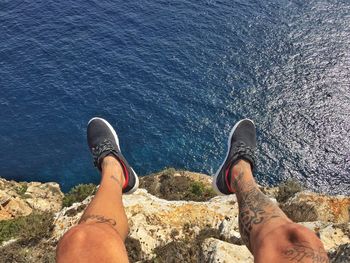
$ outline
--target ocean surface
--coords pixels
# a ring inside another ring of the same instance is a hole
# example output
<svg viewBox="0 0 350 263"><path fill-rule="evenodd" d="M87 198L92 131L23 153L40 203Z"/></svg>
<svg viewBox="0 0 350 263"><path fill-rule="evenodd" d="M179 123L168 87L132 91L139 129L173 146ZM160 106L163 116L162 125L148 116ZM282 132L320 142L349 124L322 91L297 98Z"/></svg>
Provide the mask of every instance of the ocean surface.
<svg viewBox="0 0 350 263"><path fill-rule="evenodd" d="M86 143L86 124L94 116L104 117L115 127L120 138L122 151L139 175L146 175L166 167L173 167L214 174L226 153L227 137L231 128L238 119L247 117L255 120L258 131L258 158L256 176L260 183L273 185L289 178L294 178L310 189L325 193L350 194L350 1L346 0L171 0L114 0L34 1L0 0L0 177L18 180L57 181L65 192L78 183L99 183L99 175L94 168Z"/></svg>

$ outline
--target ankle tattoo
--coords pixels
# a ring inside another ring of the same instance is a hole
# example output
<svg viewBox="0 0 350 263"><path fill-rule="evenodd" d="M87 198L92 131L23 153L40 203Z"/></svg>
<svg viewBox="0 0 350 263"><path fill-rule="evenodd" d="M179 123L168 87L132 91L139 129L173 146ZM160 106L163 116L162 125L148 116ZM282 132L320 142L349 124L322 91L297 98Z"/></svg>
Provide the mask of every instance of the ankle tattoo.
<svg viewBox="0 0 350 263"><path fill-rule="evenodd" d="M121 189L123 189L123 185L122 181L121 181L115 176L113 174L110 178L117 182Z"/></svg>
<svg viewBox="0 0 350 263"><path fill-rule="evenodd" d="M266 196L261 192L253 181L243 182L244 172L241 170L237 176L233 178L233 185L236 191L236 194L239 205L239 227L242 239L246 246L251 250L250 235L253 228L257 226L265 223L269 221L274 218L278 218L284 215L282 211Z"/></svg>

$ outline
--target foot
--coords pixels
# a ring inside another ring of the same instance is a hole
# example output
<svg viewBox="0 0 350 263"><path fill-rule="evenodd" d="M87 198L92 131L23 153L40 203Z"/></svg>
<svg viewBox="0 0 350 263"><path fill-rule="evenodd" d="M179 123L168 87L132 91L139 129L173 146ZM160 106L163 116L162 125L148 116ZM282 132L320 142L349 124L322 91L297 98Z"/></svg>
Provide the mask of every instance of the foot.
<svg viewBox="0 0 350 263"><path fill-rule="evenodd" d="M234 164L240 160L244 160L250 163L252 170L254 166L255 161L254 154L256 147L256 131L255 127L254 122L248 119L243 119L235 124L231 131L228 141L228 151L226 157L224 161L216 173L213 179L213 188L218 194L225 195L233 194L235 190L231 188L231 184L230 171Z"/></svg>
<svg viewBox="0 0 350 263"><path fill-rule="evenodd" d="M120 164L122 166L125 180L122 187L123 193L128 194L132 193L138 189L139 183L138 176L132 168L127 162L122 154L120 149L118 136L112 126L104 119L95 117L90 120L88 124L87 131L87 139L89 148L92 154L95 166L101 171L104 158L108 156L113 156Z"/></svg>

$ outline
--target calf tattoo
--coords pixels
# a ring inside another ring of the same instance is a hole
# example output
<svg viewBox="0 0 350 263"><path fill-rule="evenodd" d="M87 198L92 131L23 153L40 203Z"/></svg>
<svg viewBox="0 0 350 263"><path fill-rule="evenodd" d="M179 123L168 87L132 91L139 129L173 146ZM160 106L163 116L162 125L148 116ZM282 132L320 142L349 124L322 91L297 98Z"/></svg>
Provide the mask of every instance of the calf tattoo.
<svg viewBox="0 0 350 263"><path fill-rule="evenodd" d="M233 182L234 188L235 189L239 204L239 227L242 239L246 246L251 250L250 235L253 227L263 223L265 223L274 218L284 217L284 215L278 207L267 197L259 190L253 182L241 184L240 183L243 179L244 173L241 171L235 178Z"/></svg>
<svg viewBox="0 0 350 263"><path fill-rule="evenodd" d="M104 216L98 215L88 215L86 216L81 218L80 222L78 223L83 223L89 221L91 221L97 223L106 223L114 227L116 226L116 221L112 219L106 218Z"/></svg>
<svg viewBox="0 0 350 263"><path fill-rule="evenodd" d="M286 248L283 252L283 257L287 259L291 262L303 262L308 259L308 262L319 263L325 263L329 262L329 260L327 254L321 246L317 249L312 248L307 242L300 242L302 243L297 243L290 247Z"/></svg>

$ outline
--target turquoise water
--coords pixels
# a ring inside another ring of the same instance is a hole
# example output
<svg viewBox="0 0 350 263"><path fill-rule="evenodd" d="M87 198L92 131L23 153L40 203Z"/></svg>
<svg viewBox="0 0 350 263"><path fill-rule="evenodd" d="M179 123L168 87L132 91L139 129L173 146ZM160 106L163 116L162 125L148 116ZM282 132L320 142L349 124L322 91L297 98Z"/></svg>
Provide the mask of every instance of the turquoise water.
<svg viewBox="0 0 350 263"><path fill-rule="evenodd" d="M226 139L232 125L241 118L248 117L255 120L258 130L258 164L256 176L261 184L274 184L291 177L300 181L307 187L322 192L350 194L350 76L350 2L341 0L281 1L203 1L147 1L23 1L0 1L0 175L8 179L50 181L59 182L65 191L77 183L98 182L99 176L93 167L85 140L86 124L92 116L101 116L109 120L118 132L123 153L141 176L168 166L213 174L226 154Z"/></svg>

